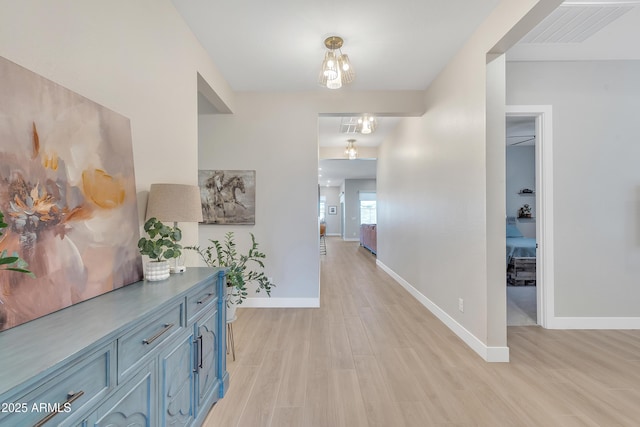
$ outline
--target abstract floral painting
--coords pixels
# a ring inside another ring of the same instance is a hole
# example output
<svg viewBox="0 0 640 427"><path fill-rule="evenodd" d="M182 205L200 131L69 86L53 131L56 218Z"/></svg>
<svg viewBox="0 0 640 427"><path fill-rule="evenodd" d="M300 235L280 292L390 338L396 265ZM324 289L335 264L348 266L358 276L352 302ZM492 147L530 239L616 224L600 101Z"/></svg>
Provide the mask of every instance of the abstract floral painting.
<svg viewBox="0 0 640 427"><path fill-rule="evenodd" d="M128 119L22 67L0 57L0 208L8 225L0 241L0 252L15 253L25 260L35 277L12 271L0 271L0 331L9 328L142 279L142 263L136 246L139 233L130 123Z"/></svg>
<svg viewBox="0 0 640 427"><path fill-rule="evenodd" d="M200 170L198 175L204 223L215 224L255 224L255 170Z"/></svg>

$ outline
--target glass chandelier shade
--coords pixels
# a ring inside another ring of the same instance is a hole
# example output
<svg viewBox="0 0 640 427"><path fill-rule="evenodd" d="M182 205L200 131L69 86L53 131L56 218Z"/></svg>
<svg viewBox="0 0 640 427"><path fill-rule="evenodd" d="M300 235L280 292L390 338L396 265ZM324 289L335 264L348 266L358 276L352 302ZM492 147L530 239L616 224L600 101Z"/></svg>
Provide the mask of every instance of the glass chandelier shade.
<svg viewBox="0 0 640 427"><path fill-rule="evenodd" d="M355 146L356 139L350 139L347 141L347 145L345 150L345 154L348 158L350 160L356 159L358 155L357 149Z"/></svg>
<svg viewBox="0 0 640 427"><path fill-rule="evenodd" d="M342 38L335 36L325 39L325 45L328 50L325 54L319 78L319 83L324 86L330 89L337 89L341 88L343 84L351 83L354 79L355 75L354 71L349 59L348 55L342 53L340 49L343 43Z"/></svg>
<svg viewBox="0 0 640 427"><path fill-rule="evenodd" d="M366 115L358 119L358 131L363 134L371 134L375 129L377 125L377 122L374 116Z"/></svg>

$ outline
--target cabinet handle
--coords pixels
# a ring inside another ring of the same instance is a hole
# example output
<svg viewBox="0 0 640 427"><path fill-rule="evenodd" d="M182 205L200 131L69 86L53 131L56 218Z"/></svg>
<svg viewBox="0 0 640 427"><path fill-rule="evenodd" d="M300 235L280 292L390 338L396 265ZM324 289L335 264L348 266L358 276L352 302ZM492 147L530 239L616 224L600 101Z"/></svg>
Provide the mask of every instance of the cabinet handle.
<svg viewBox="0 0 640 427"><path fill-rule="evenodd" d="M198 368L199 360L198 362L199 352L199 338L196 338L193 342L196 348L195 349L193 359L194 357L194 365L193 372L196 373L198 372Z"/></svg>
<svg viewBox="0 0 640 427"><path fill-rule="evenodd" d="M199 342L199 352L200 356L199 367L201 370L203 367L203 337L201 334L198 338Z"/></svg>
<svg viewBox="0 0 640 427"><path fill-rule="evenodd" d="M171 323L172 324L165 324L163 325L163 329L151 337L143 340L143 344L150 344L153 342L165 333L175 325Z"/></svg>
<svg viewBox="0 0 640 427"><path fill-rule="evenodd" d="M215 295L215 293L208 293L204 298L198 301L197 302L198 305L202 304L211 299L211 297Z"/></svg>
<svg viewBox="0 0 640 427"><path fill-rule="evenodd" d="M66 401L58 404L56 409L50 413L34 425L33 427L40 427L55 417L58 413L62 411L66 404L70 404L69 405L75 401L83 395L84 395L84 391L80 391L76 393L72 392L68 392Z"/></svg>

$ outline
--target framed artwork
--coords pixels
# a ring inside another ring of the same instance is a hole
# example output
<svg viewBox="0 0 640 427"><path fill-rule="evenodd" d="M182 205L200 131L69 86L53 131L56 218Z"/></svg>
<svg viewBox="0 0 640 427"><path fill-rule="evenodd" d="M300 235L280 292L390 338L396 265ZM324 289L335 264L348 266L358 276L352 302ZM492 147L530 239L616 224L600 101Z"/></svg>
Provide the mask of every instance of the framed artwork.
<svg viewBox="0 0 640 427"><path fill-rule="evenodd" d="M256 183L255 170L198 170L198 178L202 205L203 223L208 224L244 224L251 225L255 224L255 189Z"/></svg>
<svg viewBox="0 0 640 427"><path fill-rule="evenodd" d="M328 210L329 215L337 215L337 206L330 206L329 205Z"/></svg>
<svg viewBox="0 0 640 427"><path fill-rule="evenodd" d="M26 261L35 277L11 271L0 271L0 330L7 329L142 279L142 263L138 250L139 228L130 123L128 119L0 56L0 180L0 207L7 225L0 239L0 251L15 253Z"/></svg>

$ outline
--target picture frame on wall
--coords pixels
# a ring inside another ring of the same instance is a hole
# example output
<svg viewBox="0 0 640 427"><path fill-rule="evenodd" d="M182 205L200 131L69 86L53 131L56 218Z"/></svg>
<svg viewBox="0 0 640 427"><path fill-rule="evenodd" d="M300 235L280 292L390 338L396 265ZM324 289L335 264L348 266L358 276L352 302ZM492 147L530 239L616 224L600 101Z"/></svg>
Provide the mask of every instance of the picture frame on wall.
<svg viewBox="0 0 640 427"><path fill-rule="evenodd" d="M204 224L220 224L255 225L256 170L199 170L198 175Z"/></svg>
<svg viewBox="0 0 640 427"><path fill-rule="evenodd" d="M333 205L328 207L328 211L329 215L337 215L337 206Z"/></svg>

